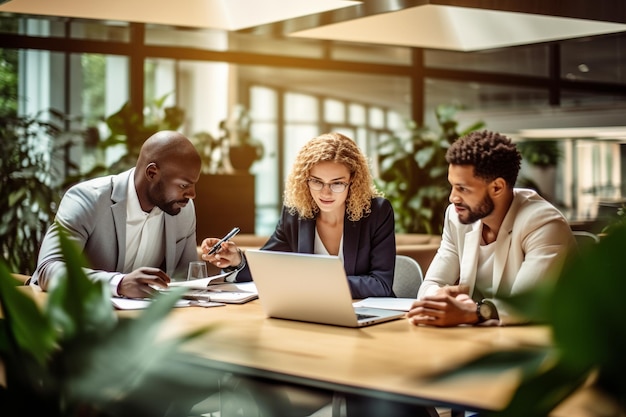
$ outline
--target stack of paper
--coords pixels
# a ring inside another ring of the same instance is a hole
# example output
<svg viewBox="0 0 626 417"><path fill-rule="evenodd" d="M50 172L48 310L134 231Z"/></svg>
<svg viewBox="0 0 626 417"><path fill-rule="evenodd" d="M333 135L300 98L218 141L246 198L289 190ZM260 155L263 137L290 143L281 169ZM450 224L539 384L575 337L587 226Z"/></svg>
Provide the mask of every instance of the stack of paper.
<svg viewBox="0 0 626 417"><path fill-rule="evenodd" d="M221 276L217 276L187 281L181 281L171 282L169 286L181 286L189 289L187 293L183 296L185 299L207 301L212 302L241 304L258 298L258 293L256 286L253 282L236 283L224 282L224 274Z"/></svg>
<svg viewBox="0 0 626 417"><path fill-rule="evenodd" d="M378 297L370 297L354 303L352 304L356 307L360 307L377 308L394 310L405 311L409 311L413 302L417 300L413 298Z"/></svg>

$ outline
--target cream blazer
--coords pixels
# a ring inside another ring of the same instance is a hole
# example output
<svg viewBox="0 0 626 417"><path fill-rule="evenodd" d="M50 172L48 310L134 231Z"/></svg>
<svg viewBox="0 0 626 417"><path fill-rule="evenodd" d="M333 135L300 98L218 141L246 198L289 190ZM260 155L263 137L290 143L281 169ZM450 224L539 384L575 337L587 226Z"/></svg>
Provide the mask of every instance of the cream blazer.
<svg viewBox="0 0 626 417"><path fill-rule="evenodd" d="M485 298L491 300L497 307L501 325L522 323L528 321L517 314L500 299L517 294L532 287L541 280L556 278L569 251L576 247L576 243L567 220L556 208L532 190L522 189L514 189L514 198L501 226L497 237L494 258L493 294L485 294ZM447 285L464 284L469 286L471 295L477 302L482 297L475 287L482 227L482 220L467 225L461 223L452 203L446 211L441 245L430 266L418 294L418 299L436 293L439 288Z"/></svg>

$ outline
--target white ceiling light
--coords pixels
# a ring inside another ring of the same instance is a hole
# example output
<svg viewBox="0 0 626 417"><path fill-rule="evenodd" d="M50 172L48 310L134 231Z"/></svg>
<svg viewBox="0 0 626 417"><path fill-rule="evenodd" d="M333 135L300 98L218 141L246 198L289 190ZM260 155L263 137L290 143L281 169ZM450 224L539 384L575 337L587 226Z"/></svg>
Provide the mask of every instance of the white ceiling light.
<svg viewBox="0 0 626 417"><path fill-rule="evenodd" d="M360 1L329 0L187 0L180 1L163 0L13 0L0 7L0 12L10 12L27 14L59 16L92 19L115 20L193 27L229 30L233 31L318 13L349 7L361 3Z"/></svg>
<svg viewBox="0 0 626 417"><path fill-rule="evenodd" d="M330 40L464 51L471 51L504 47L626 31L626 24L547 16L531 14L437 5L423 5L398 11L374 15L290 33L289 36Z"/></svg>

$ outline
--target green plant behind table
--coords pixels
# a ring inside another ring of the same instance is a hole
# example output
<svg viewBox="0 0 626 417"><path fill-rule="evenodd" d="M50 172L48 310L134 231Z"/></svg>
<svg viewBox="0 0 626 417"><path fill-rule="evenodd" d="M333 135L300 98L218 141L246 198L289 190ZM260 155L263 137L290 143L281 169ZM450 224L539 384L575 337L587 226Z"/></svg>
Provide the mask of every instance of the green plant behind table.
<svg viewBox="0 0 626 417"><path fill-rule="evenodd" d="M554 346L547 348L529 346L495 353L456 369L452 374L463 373L484 369L488 365L497 372L517 367L523 371L524 379L504 411L484 414L503 417L545 417L560 403L592 376L598 375L594 387L621 407L622 413L626 412L626 362L623 357L626 350L626 328L622 321L626 314L626 304L623 299L626 289L623 264L624 249L626 245L626 224L611 230L598 244L585 246L568 261L554 284L545 284L508 301L536 322L546 323L553 331Z"/></svg>
<svg viewBox="0 0 626 417"><path fill-rule="evenodd" d="M414 122L409 122L406 134L396 134L379 144L378 153L379 175L382 189L394 208L396 223L396 232L438 234L442 232L445 210L448 204L449 186L447 179L447 164L445 154L450 145L459 137L468 133L482 128L485 124L480 121L458 132L458 123L455 119L458 107L450 105L440 105L436 110L439 132L432 131L430 128L417 126Z"/></svg>
<svg viewBox="0 0 626 417"><path fill-rule="evenodd" d="M38 306L32 297L18 288L19 284L12 276L4 263L0 262L0 304L2 315L0 322L0 359L6 371L6 386L0 385L0 402L3 416L45 416L49 417L90 416L164 416L165 406L175 403L186 409L215 390L217 378L206 372L197 375L198 370L184 365L180 358L182 344L206 332L206 328L174 338L159 341L158 334L159 325L182 295L179 290L160 296L136 319L120 318L114 313L110 298L110 291L105 284L91 282L83 271L84 261L71 241L63 233L60 238L63 255L67 264L67 272L49 292L45 306Z"/></svg>
<svg viewBox="0 0 626 417"><path fill-rule="evenodd" d="M54 139L63 132L57 124L44 120L41 112L34 116L20 116L3 108L0 112L0 193L0 244L1 256L11 271L30 274L34 271L37 253L46 230L53 219L56 206L60 198L60 192L54 184L50 159L54 149Z"/></svg>
<svg viewBox="0 0 626 417"><path fill-rule="evenodd" d="M557 141L551 140L527 140L516 143L516 145L522 156L523 160L534 166L548 167L549 166L556 166L562 157L562 153Z"/></svg>
<svg viewBox="0 0 626 417"><path fill-rule="evenodd" d="M98 144L99 148L105 151L109 148L122 146L124 150L120 158L112 164L99 164L89 172L71 180L77 182L83 179L104 175L118 173L134 167L142 145L151 136L155 133L162 130L176 130L184 123L185 111L177 106L165 106L166 101L170 94L166 94L149 102L143 112L139 112L134 109L130 102L126 102L119 110L105 119L105 120L111 134L103 141Z"/></svg>
<svg viewBox="0 0 626 417"><path fill-rule="evenodd" d="M610 233L614 230L619 228L626 227L626 204L622 204L616 211L615 216L611 217L606 225L601 230L602 234Z"/></svg>

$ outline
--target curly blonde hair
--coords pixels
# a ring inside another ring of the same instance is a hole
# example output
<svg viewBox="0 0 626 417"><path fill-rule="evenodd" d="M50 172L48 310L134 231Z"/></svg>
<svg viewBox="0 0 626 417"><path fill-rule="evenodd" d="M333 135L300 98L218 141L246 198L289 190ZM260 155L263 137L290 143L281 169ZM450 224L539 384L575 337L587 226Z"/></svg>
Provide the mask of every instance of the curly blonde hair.
<svg viewBox="0 0 626 417"><path fill-rule="evenodd" d="M384 195L375 186L366 157L361 151L353 140L339 133L325 133L312 139L301 148L296 158L291 171L287 178L284 196L284 205L289 208L289 212L293 215L297 212L301 218L314 218L319 211L319 209L310 192L308 184L311 169L320 162L333 162L340 163L347 167L351 176L346 205L346 210L349 221L357 221L371 212L371 199Z"/></svg>

